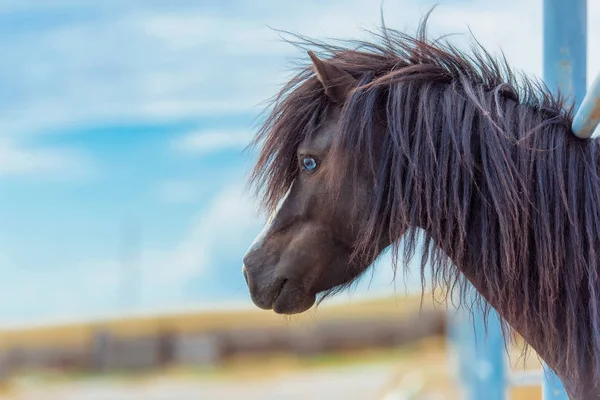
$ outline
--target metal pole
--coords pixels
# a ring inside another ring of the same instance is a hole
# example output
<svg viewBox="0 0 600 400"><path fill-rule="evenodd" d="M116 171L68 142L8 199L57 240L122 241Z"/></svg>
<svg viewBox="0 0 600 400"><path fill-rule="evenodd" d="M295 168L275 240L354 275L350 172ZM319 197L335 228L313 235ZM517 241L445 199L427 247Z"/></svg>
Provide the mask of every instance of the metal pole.
<svg viewBox="0 0 600 400"><path fill-rule="evenodd" d="M544 81L553 90L558 90L565 95L573 98L578 106L586 94L587 32L587 0L544 0L543 7L543 67Z"/></svg>
<svg viewBox="0 0 600 400"><path fill-rule="evenodd" d="M449 314L449 337L453 348L458 356L458 373L465 398L469 400L505 400L507 380L505 370L505 342L502 333L500 318L496 311L492 308L487 317L487 331L482 310L474 304L475 289L471 286L465 300L472 304L472 313L463 307L457 310L452 310Z"/></svg>
<svg viewBox="0 0 600 400"><path fill-rule="evenodd" d="M560 400L570 400L560 380L556 374L544 364L543 368L544 372L544 378L542 388L542 396L543 400L555 399Z"/></svg>
<svg viewBox="0 0 600 400"><path fill-rule="evenodd" d="M500 317L494 309L491 309L487 318L487 333L484 323L484 318L481 310L474 310L474 324L472 333L473 347L474 352L473 357L471 380L471 388L470 399L502 400L506 400L505 357L505 343L501 326Z"/></svg>
<svg viewBox="0 0 600 400"><path fill-rule="evenodd" d="M546 84L553 90L558 90L563 94L575 101L577 107L586 94L587 32L587 0L544 0L543 7L543 73ZM543 400L569 400L566 392L554 373L545 367L543 387Z"/></svg>
<svg viewBox="0 0 600 400"><path fill-rule="evenodd" d="M581 104L580 108L578 109L573 122L573 132L580 138L590 138L600 124L600 73L593 83Z"/></svg>

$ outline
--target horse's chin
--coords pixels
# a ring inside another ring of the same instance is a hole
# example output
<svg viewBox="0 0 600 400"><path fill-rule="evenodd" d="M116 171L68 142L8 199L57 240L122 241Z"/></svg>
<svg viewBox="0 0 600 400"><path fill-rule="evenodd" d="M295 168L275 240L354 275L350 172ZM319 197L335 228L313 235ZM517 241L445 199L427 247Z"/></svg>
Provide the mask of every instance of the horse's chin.
<svg viewBox="0 0 600 400"><path fill-rule="evenodd" d="M288 285L284 285L280 292L274 300L272 305L272 309L276 314L290 315L302 313L310 309L314 304L316 300L316 295L308 293L300 287L290 284Z"/></svg>

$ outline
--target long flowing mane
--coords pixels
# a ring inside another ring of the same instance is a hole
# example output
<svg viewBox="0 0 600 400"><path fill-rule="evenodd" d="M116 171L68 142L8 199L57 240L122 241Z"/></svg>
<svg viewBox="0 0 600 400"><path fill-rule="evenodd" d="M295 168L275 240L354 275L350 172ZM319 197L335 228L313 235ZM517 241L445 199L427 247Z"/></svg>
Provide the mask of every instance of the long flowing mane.
<svg viewBox="0 0 600 400"><path fill-rule="evenodd" d="M492 56L476 43L465 53L446 41L427 38L425 17L415 36L382 26L370 41L353 41L334 44L317 42L296 35L298 46L311 49L357 78L360 83L341 112L342 133L336 138L329 156L337 162L339 174L356 174L358 168L371 168L374 188L374 206L365 225L355 251L365 253L376 251L377 238L387 234L398 239L406 225L411 227L402 240L393 244L395 265L401 259L406 267L423 239L422 274L429 264L433 282L465 293L466 282L455 266L475 277L487 300L509 321L516 321L545 350L546 358L567 374L566 378L576 386L589 376L600 377L600 263L596 249L600 249L600 183L598 171L599 144L597 140L580 140L571 133L572 105L559 95L553 95L543 83L512 71L504 56ZM330 105L308 64L278 93L254 143L261 151L250 181L260 189L265 207L272 210L298 175L294 152L304 137L316 130ZM384 120L382 153L375 153L372 143Z"/></svg>

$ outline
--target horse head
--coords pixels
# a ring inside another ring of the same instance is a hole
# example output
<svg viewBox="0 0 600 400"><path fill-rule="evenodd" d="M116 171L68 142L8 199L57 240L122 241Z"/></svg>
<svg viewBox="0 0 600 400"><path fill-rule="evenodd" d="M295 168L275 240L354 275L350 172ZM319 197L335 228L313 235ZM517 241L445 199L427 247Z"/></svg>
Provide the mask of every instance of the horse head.
<svg viewBox="0 0 600 400"><path fill-rule="evenodd" d="M341 109L359 82L351 75L331 62L320 60L314 53L309 52L316 75L313 79L313 85L309 90L312 94L323 98L317 101L328 106L318 111L319 116L312 132L307 132L289 157L294 165L285 165L285 172L292 183L280 198L270 220L251 246L243 260L243 273L250 290L252 300L258 307L288 314L303 312L314 304L318 294L347 284L359 276L373 261L373 257L356 256L358 230L365 226L365 213L359 211L371 208L370 197L372 180L366 168L358 172L358 176L340 173L339 169L344 161L334 156L332 148L341 128L340 119ZM278 126L279 130L288 129L293 131L293 126ZM385 238L381 238L381 246L387 245Z"/></svg>

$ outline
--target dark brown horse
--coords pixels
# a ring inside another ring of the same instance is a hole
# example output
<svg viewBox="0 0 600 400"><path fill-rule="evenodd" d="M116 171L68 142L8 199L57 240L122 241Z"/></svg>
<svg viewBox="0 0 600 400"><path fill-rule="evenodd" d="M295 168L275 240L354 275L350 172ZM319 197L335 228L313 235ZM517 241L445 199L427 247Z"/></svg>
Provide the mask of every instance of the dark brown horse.
<svg viewBox="0 0 600 400"><path fill-rule="evenodd" d="M424 21L415 37L383 27L372 42L358 41L336 46L302 39L297 44L320 51L320 57L309 51L312 63L303 69L279 92L254 143L260 146L260 153L252 178L273 218L245 256L243 269L253 301L259 307L290 315L308 310L318 297L343 289L363 273L386 247L393 246L395 262L402 259L406 267L424 233L423 269L429 263L434 281L463 292L468 280L477 290L560 376L572 398L583 399L600 397L600 254L600 211L599 142L575 138L571 130L572 110L560 96L553 96L543 84L512 72L503 57L493 57L477 45L467 54L445 42L428 40Z"/></svg>

